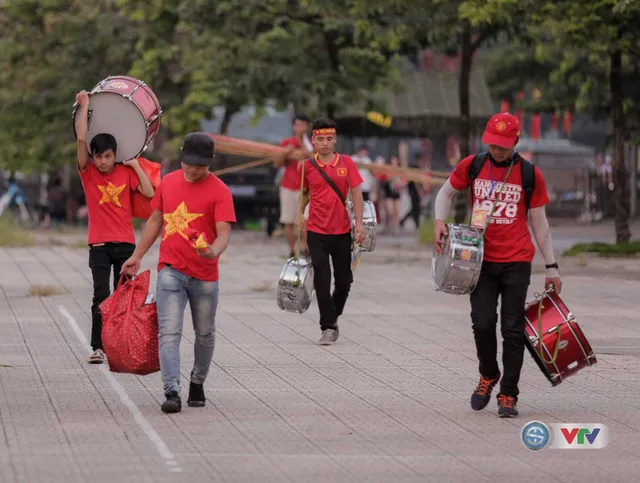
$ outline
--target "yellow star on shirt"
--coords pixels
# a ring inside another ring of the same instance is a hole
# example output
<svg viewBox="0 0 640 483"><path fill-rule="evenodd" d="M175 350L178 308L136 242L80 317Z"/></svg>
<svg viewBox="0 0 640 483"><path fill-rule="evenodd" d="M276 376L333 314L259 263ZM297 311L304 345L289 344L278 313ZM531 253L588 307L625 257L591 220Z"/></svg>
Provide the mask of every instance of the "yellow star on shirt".
<svg viewBox="0 0 640 483"><path fill-rule="evenodd" d="M125 189L126 185L127 184L117 187L110 182L106 185L108 186L98 185L98 189L102 192L102 197L99 202L99 206L105 203L111 203L118 207L122 207L119 198L120 193Z"/></svg>
<svg viewBox="0 0 640 483"><path fill-rule="evenodd" d="M163 218L166 223L164 237L163 235L163 240L172 235L177 233L186 240L190 238L182 232L188 227L190 222L204 215L203 214L195 213L189 213L184 200L176 209L173 213L168 213L163 215Z"/></svg>

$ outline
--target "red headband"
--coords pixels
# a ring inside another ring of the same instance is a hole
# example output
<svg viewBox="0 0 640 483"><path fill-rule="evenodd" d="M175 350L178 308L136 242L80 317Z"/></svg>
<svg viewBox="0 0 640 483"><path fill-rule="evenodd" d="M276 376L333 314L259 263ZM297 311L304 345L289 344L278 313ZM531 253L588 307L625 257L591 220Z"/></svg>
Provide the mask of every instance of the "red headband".
<svg viewBox="0 0 640 483"><path fill-rule="evenodd" d="M314 129L312 132L313 136L322 135L336 134L336 129L334 128L323 128L319 129Z"/></svg>

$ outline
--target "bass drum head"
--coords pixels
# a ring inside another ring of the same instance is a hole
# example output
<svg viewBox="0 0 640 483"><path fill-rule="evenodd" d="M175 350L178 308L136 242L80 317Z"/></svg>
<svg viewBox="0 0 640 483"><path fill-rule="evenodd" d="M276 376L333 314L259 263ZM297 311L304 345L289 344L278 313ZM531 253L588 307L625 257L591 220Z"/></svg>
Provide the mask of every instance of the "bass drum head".
<svg viewBox="0 0 640 483"><path fill-rule="evenodd" d="M90 95L89 102L89 126L87 138L87 148L90 153L90 142L98 133L109 133L115 137L117 144L116 162L120 162L137 157L144 149L147 136L147 126L142 114L135 104L119 94L106 92Z"/></svg>

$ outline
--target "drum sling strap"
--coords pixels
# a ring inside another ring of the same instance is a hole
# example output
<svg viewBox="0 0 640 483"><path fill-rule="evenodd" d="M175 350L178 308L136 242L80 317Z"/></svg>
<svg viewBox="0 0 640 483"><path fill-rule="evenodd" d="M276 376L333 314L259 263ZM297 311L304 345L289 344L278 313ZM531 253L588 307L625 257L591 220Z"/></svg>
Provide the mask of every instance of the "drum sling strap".
<svg viewBox="0 0 640 483"><path fill-rule="evenodd" d="M298 286L301 282L300 275L300 265L299 261L300 257L300 251L302 228L302 222L298 224L298 233L295 257L295 261L297 262L296 277L296 281L294 282L294 286ZM305 164L306 164L303 160L301 168L301 175L300 198L300 213L303 217L304 208L303 203L304 186Z"/></svg>
<svg viewBox="0 0 640 483"><path fill-rule="evenodd" d="M337 194L346 210L346 201L347 201L345 197L334 182L318 164L314 157L309 160L311 164L320 174L327 183L333 190ZM352 270L355 270L359 263L359 254L360 254L358 246L352 241Z"/></svg>
<svg viewBox="0 0 640 483"><path fill-rule="evenodd" d="M317 170L327 183L335 192L341 200L342 204L346 206L346 199L334 182L318 164L314 158L311 158L310 161L311 165Z"/></svg>
<svg viewBox="0 0 640 483"><path fill-rule="evenodd" d="M521 163L521 175L523 187L525 194L525 203L528 210L529 208L530 202L535 186L535 168L533 164L516 153L517 156ZM477 154L469 167L468 176L471 186L478 175L487 159L487 152Z"/></svg>

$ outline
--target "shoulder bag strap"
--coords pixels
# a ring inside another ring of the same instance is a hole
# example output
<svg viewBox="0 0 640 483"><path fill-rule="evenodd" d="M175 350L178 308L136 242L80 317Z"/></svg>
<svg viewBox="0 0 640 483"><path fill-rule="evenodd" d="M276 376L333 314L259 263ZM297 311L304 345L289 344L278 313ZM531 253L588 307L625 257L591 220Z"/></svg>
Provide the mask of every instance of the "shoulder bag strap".
<svg viewBox="0 0 640 483"><path fill-rule="evenodd" d="M346 205L346 199L337 186L318 164L316 160L312 157L309 161L314 168L318 171L325 180L329 186L333 189L340 199L343 205Z"/></svg>

